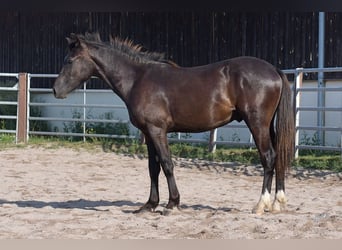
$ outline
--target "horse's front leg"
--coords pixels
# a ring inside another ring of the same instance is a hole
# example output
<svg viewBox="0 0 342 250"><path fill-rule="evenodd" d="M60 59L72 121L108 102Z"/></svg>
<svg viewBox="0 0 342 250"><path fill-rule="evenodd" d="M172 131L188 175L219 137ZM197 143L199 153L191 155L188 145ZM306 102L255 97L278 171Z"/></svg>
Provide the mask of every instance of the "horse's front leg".
<svg viewBox="0 0 342 250"><path fill-rule="evenodd" d="M149 211L153 212L156 207L158 206L159 202L159 192L158 181L160 170L160 164L156 149L154 145L152 140L148 137L146 136L145 135L148 152L149 164L149 173L151 182L150 191L150 195L148 200L146 204L144 204L141 208L134 212L136 212L136 213L144 211Z"/></svg>
<svg viewBox="0 0 342 250"><path fill-rule="evenodd" d="M153 142L161 165L164 173L166 177L168 186L169 194L169 199L168 203L166 207L167 209L171 209L179 206L180 198L173 171L174 167L171 157L170 149L168 144L166 131L158 127L152 126L149 130L151 138Z"/></svg>

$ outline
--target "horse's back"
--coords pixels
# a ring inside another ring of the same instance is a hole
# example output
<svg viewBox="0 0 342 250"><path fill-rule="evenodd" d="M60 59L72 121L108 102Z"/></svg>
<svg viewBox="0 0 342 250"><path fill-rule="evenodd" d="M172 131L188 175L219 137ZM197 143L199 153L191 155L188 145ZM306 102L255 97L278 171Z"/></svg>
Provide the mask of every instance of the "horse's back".
<svg viewBox="0 0 342 250"><path fill-rule="evenodd" d="M268 82L274 81L276 85L281 78L276 67L264 60L258 58L252 57L242 56L244 57L238 57L234 58L224 61L225 65L229 67L231 73L233 73L240 77L245 79L252 83L256 81L261 81L265 80Z"/></svg>
<svg viewBox="0 0 342 250"><path fill-rule="evenodd" d="M205 65L188 68L179 68L178 70L182 71L181 76L186 80L194 87L199 87L203 84L214 90L219 87L224 83L229 87L238 88L243 88L244 92L250 90L254 92L266 87L274 87L278 88L281 87L282 80L276 67L264 60L255 57L241 56ZM188 81L188 78L193 78L192 81Z"/></svg>

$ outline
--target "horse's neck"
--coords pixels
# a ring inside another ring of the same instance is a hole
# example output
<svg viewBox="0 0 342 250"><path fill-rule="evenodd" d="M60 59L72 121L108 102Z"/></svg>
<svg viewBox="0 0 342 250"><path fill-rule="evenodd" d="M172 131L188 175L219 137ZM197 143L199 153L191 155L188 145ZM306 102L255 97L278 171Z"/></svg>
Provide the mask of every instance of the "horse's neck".
<svg viewBox="0 0 342 250"><path fill-rule="evenodd" d="M110 88L125 102L127 101L131 89L134 83L136 74L136 70L133 64L128 61L121 56L113 55L114 60L109 62L104 62L102 58L98 57L94 60L97 62L97 74L101 79L105 81Z"/></svg>

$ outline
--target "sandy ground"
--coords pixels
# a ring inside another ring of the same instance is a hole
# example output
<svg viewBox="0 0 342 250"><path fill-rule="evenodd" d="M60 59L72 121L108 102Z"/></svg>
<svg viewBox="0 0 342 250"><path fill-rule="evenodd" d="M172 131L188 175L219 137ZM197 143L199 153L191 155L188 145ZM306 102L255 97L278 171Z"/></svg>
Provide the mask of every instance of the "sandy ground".
<svg viewBox="0 0 342 250"><path fill-rule="evenodd" d="M252 214L251 210L259 198L262 180L262 167L253 166L175 159L175 174L181 197L181 210L174 209L168 216L157 213L145 213L137 214L131 213L140 207L147 200L149 192L149 182L147 160L104 152L100 149L92 151L80 149L76 150L66 148L27 147L7 149L0 151L1 160L0 165L0 239L165 239L186 239L190 238L201 239L294 239L314 238L327 239L342 239L342 174L318 171L292 170L287 179L288 211L280 214L267 213L261 216ZM165 178L161 173L160 180L161 203L157 210L162 211L167 202L168 194Z"/></svg>

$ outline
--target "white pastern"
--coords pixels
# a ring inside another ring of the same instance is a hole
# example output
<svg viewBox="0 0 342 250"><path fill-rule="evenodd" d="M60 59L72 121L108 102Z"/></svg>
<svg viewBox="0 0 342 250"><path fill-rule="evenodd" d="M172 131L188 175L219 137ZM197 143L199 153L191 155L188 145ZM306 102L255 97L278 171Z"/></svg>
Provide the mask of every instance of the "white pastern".
<svg viewBox="0 0 342 250"><path fill-rule="evenodd" d="M276 193L274 202L272 208L273 206L272 211L277 212L284 211L286 208L286 204L287 200L285 194L283 190L281 190Z"/></svg>
<svg viewBox="0 0 342 250"><path fill-rule="evenodd" d="M255 207L254 207L252 211L253 213L261 215L262 214L266 211L271 211L272 209L270 193L266 190L264 194L262 194L259 201Z"/></svg>

